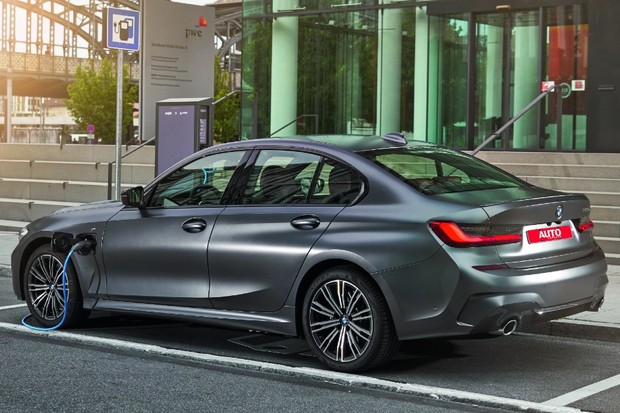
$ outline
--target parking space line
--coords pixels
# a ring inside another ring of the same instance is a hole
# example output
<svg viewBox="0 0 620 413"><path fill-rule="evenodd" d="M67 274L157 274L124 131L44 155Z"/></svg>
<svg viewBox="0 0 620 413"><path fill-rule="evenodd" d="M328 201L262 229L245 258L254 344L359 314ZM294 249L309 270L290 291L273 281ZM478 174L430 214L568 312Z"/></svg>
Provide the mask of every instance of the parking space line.
<svg viewBox="0 0 620 413"><path fill-rule="evenodd" d="M547 405L566 406L575 402L620 385L620 374L609 378L576 390L545 402L543 404Z"/></svg>
<svg viewBox="0 0 620 413"><path fill-rule="evenodd" d="M27 307L27 304L15 304L17 305L12 305L0 307L0 311L5 310L13 309L18 308Z"/></svg>
<svg viewBox="0 0 620 413"><path fill-rule="evenodd" d="M137 343L129 341L97 337L61 331L45 332L37 332L20 325L0 322L0 331L6 331L56 339L74 343L125 350L137 351L154 355L171 357L180 359L206 363L223 367L236 368L330 383L338 385L359 388L366 388L395 393L405 394L426 399L436 400L520 411L527 411L531 413L577 413L582 411L578 409L562 406L556 406L521 400L417 384L398 382L359 375L343 373L306 367L296 367L272 363L218 355L166 348L161 346Z"/></svg>

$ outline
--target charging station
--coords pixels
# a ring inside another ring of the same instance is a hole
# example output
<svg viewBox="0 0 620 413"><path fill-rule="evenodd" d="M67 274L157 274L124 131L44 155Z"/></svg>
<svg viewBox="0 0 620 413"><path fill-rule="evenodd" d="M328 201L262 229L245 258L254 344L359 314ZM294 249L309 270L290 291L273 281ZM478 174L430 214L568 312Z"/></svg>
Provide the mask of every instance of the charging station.
<svg viewBox="0 0 620 413"><path fill-rule="evenodd" d="M156 102L156 176L179 161L202 148L213 145L213 98L171 98Z"/></svg>

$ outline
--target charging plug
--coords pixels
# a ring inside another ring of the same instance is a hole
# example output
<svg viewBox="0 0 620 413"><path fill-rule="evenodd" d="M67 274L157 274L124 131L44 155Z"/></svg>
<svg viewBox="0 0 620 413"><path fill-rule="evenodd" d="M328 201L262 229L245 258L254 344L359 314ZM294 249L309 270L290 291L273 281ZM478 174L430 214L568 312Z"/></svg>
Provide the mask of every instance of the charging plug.
<svg viewBox="0 0 620 413"><path fill-rule="evenodd" d="M94 253L96 245L96 239L95 235L91 234L80 234L75 237L76 242L84 245L76 251L81 255L87 255L91 253Z"/></svg>

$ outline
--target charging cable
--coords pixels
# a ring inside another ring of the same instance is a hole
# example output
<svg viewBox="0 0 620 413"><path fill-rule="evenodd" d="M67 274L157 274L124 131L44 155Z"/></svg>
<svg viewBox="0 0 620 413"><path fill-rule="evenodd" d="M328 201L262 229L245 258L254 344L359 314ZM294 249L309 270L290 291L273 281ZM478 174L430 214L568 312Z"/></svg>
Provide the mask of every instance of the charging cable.
<svg viewBox="0 0 620 413"><path fill-rule="evenodd" d="M92 241L86 240L82 240L74 245L69 252L66 258L63 266L62 279L62 288L64 303L63 315L59 323L55 326L47 328L38 327L30 325L26 321L33 314L29 314L24 317L21 322L24 326L33 330L40 331L52 331L57 329L61 327L65 321L67 312L68 301L67 280L67 268L71 257L74 252L89 244Z"/></svg>

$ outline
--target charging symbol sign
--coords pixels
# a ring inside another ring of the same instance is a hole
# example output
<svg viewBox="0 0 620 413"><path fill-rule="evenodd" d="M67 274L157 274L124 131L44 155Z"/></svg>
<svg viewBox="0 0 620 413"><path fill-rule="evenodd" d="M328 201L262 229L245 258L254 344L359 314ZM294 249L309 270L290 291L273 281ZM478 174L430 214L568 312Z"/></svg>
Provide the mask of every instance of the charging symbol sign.
<svg viewBox="0 0 620 413"><path fill-rule="evenodd" d="M104 10L104 36L105 46L109 48L135 51L139 50L139 26L140 20L138 11L110 7Z"/></svg>

